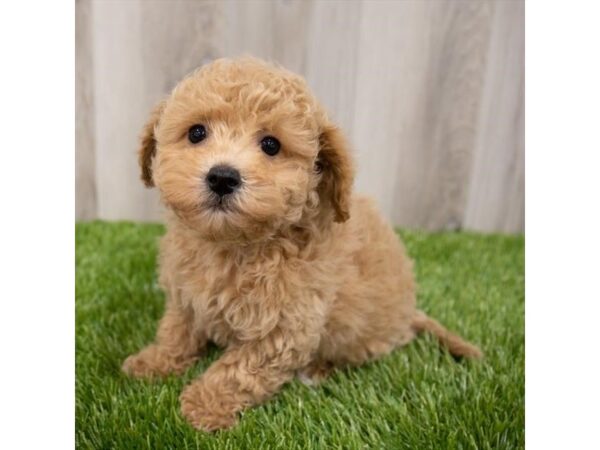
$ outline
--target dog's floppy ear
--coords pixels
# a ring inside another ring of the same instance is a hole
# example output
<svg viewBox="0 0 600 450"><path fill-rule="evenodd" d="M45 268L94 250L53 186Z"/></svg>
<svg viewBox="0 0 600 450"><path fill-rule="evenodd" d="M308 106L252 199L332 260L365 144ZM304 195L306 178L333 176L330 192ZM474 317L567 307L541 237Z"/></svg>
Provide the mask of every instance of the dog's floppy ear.
<svg viewBox="0 0 600 450"><path fill-rule="evenodd" d="M161 117L166 102L162 101L153 109L147 122L142 131L140 142L140 147L138 151L139 158L139 162L141 169L141 179L147 187L153 187L154 183L152 175L152 161L156 153L156 146L155 129Z"/></svg>
<svg viewBox="0 0 600 450"><path fill-rule="evenodd" d="M326 199L334 210L334 220L337 222L345 222L349 217L350 199L354 175L354 168L347 141L339 128L333 125L329 124L324 126L319 137L319 152L317 162L319 170L323 173L319 187L319 193L322 199Z"/></svg>

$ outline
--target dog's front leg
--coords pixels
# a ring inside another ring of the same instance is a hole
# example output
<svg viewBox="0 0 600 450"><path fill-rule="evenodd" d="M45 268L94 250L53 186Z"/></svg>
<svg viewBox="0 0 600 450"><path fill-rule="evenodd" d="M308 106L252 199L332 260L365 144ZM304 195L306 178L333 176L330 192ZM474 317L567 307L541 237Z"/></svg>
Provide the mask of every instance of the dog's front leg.
<svg viewBox="0 0 600 450"><path fill-rule="evenodd" d="M179 304L173 297L167 304L165 314L160 321L155 342L142 350L138 353L130 356L123 363L122 370L129 375L136 377L164 376L170 373L181 373L195 362L206 343L206 337L195 329L193 312Z"/></svg>
<svg viewBox="0 0 600 450"><path fill-rule="evenodd" d="M306 365L318 343L304 336L301 338L283 333L277 329L268 336L256 342L247 343L231 348L200 377L185 388L180 398L182 413L195 428L211 431L232 427L236 422L238 413L247 407L261 403L278 391L281 386L293 378L295 370Z"/></svg>

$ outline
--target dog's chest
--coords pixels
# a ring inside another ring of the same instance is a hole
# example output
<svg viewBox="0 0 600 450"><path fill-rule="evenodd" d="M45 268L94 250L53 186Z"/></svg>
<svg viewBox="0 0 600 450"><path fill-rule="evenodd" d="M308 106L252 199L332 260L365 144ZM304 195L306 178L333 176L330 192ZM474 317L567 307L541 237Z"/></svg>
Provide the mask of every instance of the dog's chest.
<svg viewBox="0 0 600 450"><path fill-rule="evenodd" d="M195 257L181 260L176 282L183 302L193 310L198 325L216 345L225 346L234 341L242 341L260 338L265 335L276 326L290 293L294 289L290 283L299 285L301 264L295 263L273 253L268 255L242 255L236 259L226 255L214 255L210 258Z"/></svg>

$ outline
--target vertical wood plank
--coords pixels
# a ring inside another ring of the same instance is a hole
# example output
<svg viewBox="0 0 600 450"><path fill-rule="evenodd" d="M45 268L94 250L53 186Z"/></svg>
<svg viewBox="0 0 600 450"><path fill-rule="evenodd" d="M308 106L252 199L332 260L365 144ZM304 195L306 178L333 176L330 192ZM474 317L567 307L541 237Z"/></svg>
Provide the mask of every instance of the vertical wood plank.
<svg viewBox="0 0 600 450"><path fill-rule="evenodd" d="M315 1L310 14L306 39L306 53L303 74L317 97L328 110L332 119L342 128L350 139L354 125L354 112L356 89L356 77L358 65L358 48L359 34L357 30L359 26L362 7L362 1Z"/></svg>
<svg viewBox="0 0 600 450"><path fill-rule="evenodd" d="M93 81L92 36L91 20L92 8L90 0L77 0L75 8L76 14L76 32L75 49L76 53L75 68L75 88L76 96L75 111L76 121L75 126L76 130L75 143L75 166L76 220L90 220L97 217L96 200L95 155L94 111Z"/></svg>
<svg viewBox="0 0 600 450"><path fill-rule="evenodd" d="M303 73L306 50L307 24L314 5L313 1L261 0L253 0L241 2L237 0L229 0L224 3L224 27L221 31L221 37L224 43L223 52L225 56L231 56L250 55L268 60L282 65L292 71Z"/></svg>
<svg viewBox="0 0 600 450"><path fill-rule="evenodd" d="M493 33L488 53L488 62L482 103L479 115L479 130L465 216L465 226L471 229L485 231L519 232L524 230L524 43L524 1L497 2L493 26Z"/></svg>
<svg viewBox="0 0 600 450"><path fill-rule="evenodd" d="M388 218L397 207L394 180L404 145L409 145L405 122L409 121L409 112L413 106L410 96L415 95L420 87L420 75L422 71L424 49L410 45L410 40L426 20L422 4L411 1L393 2L362 2L362 11L358 30L356 86L353 109L354 123L351 133L351 139L355 146L358 168L356 189L375 198Z"/></svg>
<svg viewBox="0 0 600 450"><path fill-rule="evenodd" d="M223 8L223 27L220 31L220 38L223 43L223 56L235 57L236 56L249 55L268 60L272 60L275 53L275 23L277 19L273 1L251 0L241 2L237 0L225 0L222 2Z"/></svg>
<svg viewBox="0 0 600 450"><path fill-rule="evenodd" d="M150 104L144 96L144 73L153 69L143 66L140 51L142 43L141 26L141 2L137 0L124 2L107 0L109 1L94 1L93 27L94 41L94 89L96 101L96 153L98 208L98 214L100 218L109 220L130 219L136 220L153 219L156 215L151 207L154 197L153 193L145 190L139 180L139 171L135 152L137 147L138 134L145 119Z"/></svg>

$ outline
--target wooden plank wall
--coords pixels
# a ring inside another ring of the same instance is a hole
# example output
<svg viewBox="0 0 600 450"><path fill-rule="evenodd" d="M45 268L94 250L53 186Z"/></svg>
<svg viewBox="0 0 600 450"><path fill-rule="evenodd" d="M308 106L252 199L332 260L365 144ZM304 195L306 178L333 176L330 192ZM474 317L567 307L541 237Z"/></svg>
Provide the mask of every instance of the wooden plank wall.
<svg viewBox="0 0 600 450"><path fill-rule="evenodd" d="M145 189L139 181L135 151L138 134L151 107L189 71L217 57L250 54L278 62L306 76L309 84L350 138L359 167L355 189L376 197L383 211L396 225L434 230L464 228L483 231L522 232L524 228L524 4L522 0L306 0L226 1L76 0L77 137L76 166L77 218L160 220L163 213L155 191Z"/></svg>

